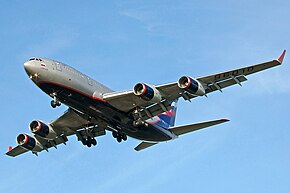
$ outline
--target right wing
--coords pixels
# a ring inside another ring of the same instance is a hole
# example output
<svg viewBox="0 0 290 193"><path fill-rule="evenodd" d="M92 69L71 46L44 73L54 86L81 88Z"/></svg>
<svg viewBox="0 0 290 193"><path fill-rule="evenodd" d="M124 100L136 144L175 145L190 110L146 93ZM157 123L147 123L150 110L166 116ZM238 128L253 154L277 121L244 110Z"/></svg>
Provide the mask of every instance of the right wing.
<svg viewBox="0 0 290 193"><path fill-rule="evenodd" d="M87 130L84 129L88 127L90 131L89 136L94 137L105 135L105 128L107 127L106 123L101 120L92 119L88 122L89 117L81 113L70 108L65 112L65 113L58 118L54 120L49 124L53 129L57 136L55 139L50 139L44 138L34 134L32 135L22 134L28 139L30 137L36 140L36 146L32 149L28 149L21 145L17 145L15 148L9 147L9 151L5 153L8 155L14 157L24 153L30 151L35 154L44 150L48 151L49 148L53 147L57 148L57 145L64 144L68 141L67 136L73 135L77 135L78 140L85 138L88 134Z"/></svg>
<svg viewBox="0 0 290 193"><path fill-rule="evenodd" d="M122 111L127 112L131 111L137 107L141 109L140 111L142 115L143 120L146 120L161 113L168 111L170 108L170 101L182 97L187 100L197 97L188 93L179 87L177 82L174 82L155 86L156 89L161 92L164 99L159 103L153 103L149 101L144 100L134 94L132 90L130 91L126 91L107 93L103 94L103 100L107 101L111 105L116 108ZM286 51L285 49L278 59L277 59L266 62L232 70L214 74L200 77L196 78L202 85L205 90L205 94L207 94L217 90L221 91L225 88L237 84L241 85L241 83L247 80L245 76L262 71L263 70L277 66L282 64Z"/></svg>
<svg viewBox="0 0 290 193"><path fill-rule="evenodd" d="M31 152L36 155L37 155L37 153L42 151L44 150L48 151L49 148L53 147L57 148L57 145L62 144L66 144L67 140L68 141L67 137L63 135L53 140L49 140L36 136L38 135L32 135L34 136L30 136L37 140L37 141L39 145L36 149ZM20 145L17 146L8 150L8 152L6 152L6 156L7 155L14 157L27 152L30 151L30 150Z"/></svg>

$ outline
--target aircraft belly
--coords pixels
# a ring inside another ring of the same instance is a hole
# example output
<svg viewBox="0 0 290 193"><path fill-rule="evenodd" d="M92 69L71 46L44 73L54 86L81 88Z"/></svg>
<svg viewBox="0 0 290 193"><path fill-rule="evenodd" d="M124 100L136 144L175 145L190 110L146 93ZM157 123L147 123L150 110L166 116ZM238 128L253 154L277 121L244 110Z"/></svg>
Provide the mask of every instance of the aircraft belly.
<svg viewBox="0 0 290 193"><path fill-rule="evenodd" d="M161 130L153 126L149 125L148 127L144 126L142 127L134 128L135 130L133 133L131 129L124 129L125 133L129 136L136 139L147 141L158 142L167 141L172 139L171 137Z"/></svg>
<svg viewBox="0 0 290 193"><path fill-rule="evenodd" d="M151 125L139 127L133 127L133 119L126 113L120 111L116 109L104 101L97 99L95 99L86 94L77 92L77 90L66 88L56 84L48 83L43 83L38 86L43 90L43 91L49 95L53 92L57 93L58 100L64 104L68 106L78 110L93 117L97 117L107 121L108 123L116 124L121 127L123 132L129 136L140 140L153 141L159 142L162 141L167 141L173 138L164 132L164 129L155 127L156 126Z"/></svg>

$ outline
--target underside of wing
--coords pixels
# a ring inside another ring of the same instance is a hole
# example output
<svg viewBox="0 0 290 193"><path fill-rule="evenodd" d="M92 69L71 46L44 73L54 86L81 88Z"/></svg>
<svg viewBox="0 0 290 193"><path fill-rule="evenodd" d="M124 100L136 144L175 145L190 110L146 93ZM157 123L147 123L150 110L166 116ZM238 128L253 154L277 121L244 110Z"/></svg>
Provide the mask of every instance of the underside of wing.
<svg viewBox="0 0 290 193"><path fill-rule="evenodd" d="M8 150L8 152L6 152L6 155L14 157L27 152L28 151L30 151L26 149L18 145L18 146L15 147Z"/></svg>
<svg viewBox="0 0 290 193"><path fill-rule="evenodd" d="M182 96L185 100L189 100L198 96L203 96L214 91L221 91L225 88L236 84L240 85L247 80L246 76L255 73L259 72L263 70L277 66L282 64L286 52L285 49L278 59L237 69L214 74L193 79L188 76L181 77L179 81L155 86L148 87L145 83L140 83L136 85L143 85L145 89L142 90L141 95L149 91L147 90L154 90L153 94L148 96L141 98L135 90L118 92L108 93L103 94L103 100L107 101L111 105L117 109L126 112L131 112L138 109L138 113L141 112L142 118L144 120L170 110L170 102ZM201 87L203 91L202 94L192 94L188 88L192 82L196 82L196 87ZM155 93L158 97L160 94L160 100L150 100L150 96L155 96ZM185 85L181 85L180 81L185 79L189 79L188 80ZM134 89L137 87L135 85Z"/></svg>
<svg viewBox="0 0 290 193"><path fill-rule="evenodd" d="M54 120L50 123L53 127L55 131L59 134L64 134L67 136L74 134L75 134L76 131L81 128L93 126L97 124L97 120L93 119L89 121L88 122L89 118L88 116L70 108L65 112L65 113L58 118Z"/></svg>
<svg viewBox="0 0 290 193"><path fill-rule="evenodd" d="M107 134L106 133L105 129L107 125L103 121L93 118L88 117L88 116L70 108L64 113L64 114L50 123L44 123L40 121L34 121L36 125L40 124L38 128L38 133L34 133L33 135L21 134L17 136L17 140L18 146L13 148L9 148L9 150L6 154L13 157L29 151L35 154L44 150L48 151L52 147L57 148L57 146L61 144L65 144L68 140L67 136L76 135L79 141L90 138L92 140L96 137Z"/></svg>
<svg viewBox="0 0 290 193"><path fill-rule="evenodd" d="M202 83L206 91L206 93L209 93L217 90L221 91L224 88L237 84L241 85L241 83L247 80L245 76L252 74L271 68L282 64L284 56L286 51L284 50L282 54L279 58L279 59L274 60L263 63L253 65L229 71L227 71L210 75L197 78L196 79Z"/></svg>
<svg viewBox="0 0 290 193"><path fill-rule="evenodd" d="M7 155L14 157L30 151L34 154L36 155L40 152L44 150L48 151L49 148L53 147L57 148L58 145L62 144L66 144L67 140L68 141L67 137L63 135L58 137L58 138L51 140L45 139L40 137L36 135L31 136L27 134L21 134L17 137L22 136L23 136L23 143L21 142L22 143L18 145L13 148L9 148L8 152L6 152L6 156Z"/></svg>

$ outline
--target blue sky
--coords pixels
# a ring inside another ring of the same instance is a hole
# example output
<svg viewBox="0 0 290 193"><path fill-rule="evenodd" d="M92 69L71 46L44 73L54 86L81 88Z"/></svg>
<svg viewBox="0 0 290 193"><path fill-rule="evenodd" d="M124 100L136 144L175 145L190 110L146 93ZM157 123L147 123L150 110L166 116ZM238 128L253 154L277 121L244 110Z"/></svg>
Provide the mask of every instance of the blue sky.
<svg viewBox="0 0 290 193"><path fill-rule="evenodd" d="M44 152L37 157L31 154L26 154L13 159L5 155L8 145L16 145L15 138L19 133L28 132L28 124L35 119L50 121L59 116L66 108L51 109L50 98L39 90L29 79L24 71L23 64L30 57L37 56L56 59L68 64L115 90L130 90L138 81L157 84L175 81L182 75L200 76L262 62L277 58L284 49L289 49L290 41L289 36L290 2L285 0L267 1L258 0L230 1L105 1L10 1L0 1L0 53L1 57L0 86L2 125L0 131L0 192L8 193L17 191L26 192L136 192L144 193L153 192L242 192L289 193L290 165L290 133L289 122L290 72L287 54L283 66L250 76L242 88L236 86L226 89L223 94L218 92L210 94L208 98L197 98L190 103L180 100L178 108L177 125L219 118L230 118L230 122L183 136L174 141L158 145L141 152L136 152L132 149L140 142L132 139L120 144L113 139L110 133L98 139L98 146L90 149L81 145L74 136L69 138L67 146L61 145L57 150L53 149L48 153Z"/></svg>

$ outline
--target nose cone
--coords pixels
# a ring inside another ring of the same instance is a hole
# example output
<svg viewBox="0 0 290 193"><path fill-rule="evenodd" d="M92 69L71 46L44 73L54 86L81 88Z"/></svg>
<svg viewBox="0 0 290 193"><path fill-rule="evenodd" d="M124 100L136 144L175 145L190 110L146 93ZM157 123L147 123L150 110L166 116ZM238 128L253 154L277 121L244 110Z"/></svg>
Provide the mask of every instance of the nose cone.
<svg viewBox="0 0 290 193"><path fill-rule="evenodd" d="M26 72L28 75L28 76L35 75L33 74L37 73L37 66L34 61L28 61L24 63L24 67Z"/></svg>
<svg viewBox="0 0 290 193"><path fill-rule="evenodd" d="M29 70L30 72L32 67L30 66L32 66L31 62L28 61L24 63L24 67L27 73L29 73Z"/></svg>

